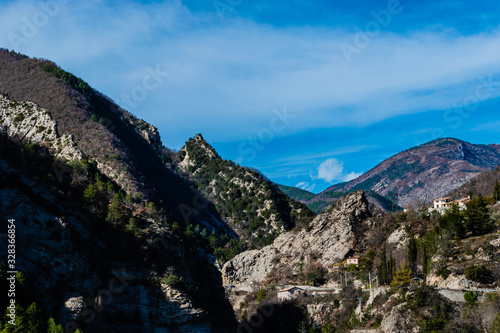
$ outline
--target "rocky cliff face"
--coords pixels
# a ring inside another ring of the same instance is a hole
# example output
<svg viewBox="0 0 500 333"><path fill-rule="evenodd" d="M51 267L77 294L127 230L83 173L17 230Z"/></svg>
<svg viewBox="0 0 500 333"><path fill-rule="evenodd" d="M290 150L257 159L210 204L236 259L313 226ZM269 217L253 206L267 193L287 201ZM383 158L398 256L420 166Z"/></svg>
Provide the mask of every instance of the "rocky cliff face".
<svg viewBox="0 0 500 333"><path fill-rule="evenodd" d="M362 221L371 216L367 199L362 190L348 195L335 204L327 213L319 215L311 222L309 230L293 231L285 233L276 238L272 245L267 246L260 250L247 251L238 255L233 259L225 264L222 271L224 285L231 285L242 286L262 283L270 273L279 271L285 267L297 270L297 264L302 263L306 264L314 260L321 264L326 269L332 269L333 265L343 260L353 249L356 243L356 237L358 229Z"/></svg>
<svg viewBox="0 0 500 333"><path fill-rule="evenodd" d="M49 148L56 157L68 161L81 160L83 156L81 150L77 148L70 134L66 133L60 135L57 130L57 124L51 117L48 111L39 107L35 104L31 102L15 102L11 100L4 95L0 93L0 127L8 136L17 138L22 141L28 143L35 143Z"/></svg>
<svg viewBox="0 0 500 333"><path fill-rule="evenodd" d="M32 179L26 172L4 159L0 148L0 211L3 225L10 219L15 219L17 252L15 268L23 274L29 282L30 292L44 311L66 327L66 332L73 332L77 326L89 332L129 331L154 332L211 332L226 331L223 327L231 327L231 312L229 306L221 314L229 325L213 323L218 311L209 310L203 300L204 296L223 310L226 302L216 269L198 254L184 244L169 227L154 220L136 215L136 220L142 220L141 237L135 237L118 226L105 222L90 212L80 203L73 201L73 194L64 193L65 188L55 181L52 186L36 177ZM173 274L184 277L185 285L174 285L166 278ZM207 288L207 292L189 292L187 286L198 289ZM6 248L6 238L1 238L1 247ZM192 273L201 269L205 274ZM4 261L5 250L0 258ZM46 166L37 165L45 170Z"/></svg>

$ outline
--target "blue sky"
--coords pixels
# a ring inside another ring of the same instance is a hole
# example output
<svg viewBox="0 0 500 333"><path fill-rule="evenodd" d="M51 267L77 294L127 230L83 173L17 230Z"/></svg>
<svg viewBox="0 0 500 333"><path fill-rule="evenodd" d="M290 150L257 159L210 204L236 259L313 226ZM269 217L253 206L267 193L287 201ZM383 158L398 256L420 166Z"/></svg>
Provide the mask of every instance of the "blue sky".
<svg viewBox="0 0 500 333"><path fill-rule="evenodd" d="M273 181L318 192L335 183L351 179L367 171L383 160L403 150L440 137L455 137L475 143L499 143L500 121L500 3L496 1L347 1L291 1L227 0L115 1L91 0L78 2L65 0L17 1L0 1L0 46L33 56L52 60L65 69L81 77L133 113L158 127L165 145L178 150L189 137L201 132L223 157L260 170Z"/></svg>

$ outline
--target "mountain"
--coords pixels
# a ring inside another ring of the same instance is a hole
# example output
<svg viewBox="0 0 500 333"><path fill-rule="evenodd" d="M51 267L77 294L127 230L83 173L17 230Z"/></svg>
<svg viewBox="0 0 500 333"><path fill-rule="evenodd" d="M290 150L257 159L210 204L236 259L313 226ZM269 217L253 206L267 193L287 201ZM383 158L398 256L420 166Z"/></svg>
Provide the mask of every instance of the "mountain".
<svg viewBox="0 0 500 333"><path fill-rule="evenodd" d="M189 140L179 152L177 165L179 169L190 181L194 183L207 199L214 203L217 210L233 229L238 233L240 237L259 247L270 244L279 234L297 227L307 227L315 214L303 204L289 197L257 170L240 166L231 161L222 159L212 147L199 134Z"/></svg>
<svg viewBox="0 0 500 333"><path fill-rule="evenodd" d="M372 216L364 192L358 191L342 198L327 213L319 215L311 222L309 229L298 232L288 232L281 235L270 245L260 250L247 251L240 254L224 265L222 272L225 285L245 285L258 284L275 279L279 280L292 279L292 270L301 262L305 263L320 262L323 267L331 267L351 254L356 245L357 235L363 221Z"/></svg>
<svg viewBox="0 0 500 333"><path fill-rule="evenodd" d="M404 151L386 160L356 179L349 182L333 185L309 200L303 202L317 210L325 207L347 193L358 190L372 191L379 195L378 200L385 201L384 205L390 205L394 200L400 207L405 207L409 204L428 203L434 199L450 192L472 179L482 172L494 170L500 163L500 145L496 144L485 145L473 144L453 138L442 138Z"/></svg>
<svg viewBox="0 0 500 333"><path fill-rule="evenodd" d="M193 189L190 183L173 171L171 160L174 153L163 146L156 128L122 109L108 98L90 87L86 82L61 69L55 64L47 60L32 59L14 52L0 49L0 92L13 103L34 103L46 113L48 118L57 125L57 133L48 134L49 129L42 120L31 115L32 111L11 111L17 113L8 124L11 128L8 132L15 135L19 125L23 133L37 132L37 142L47 145L52 145L53 135L69 138L82 154L76 158L95 162L99 170L113 181L137 202L152 202L161 209L172 219L184 224L199 224L220 234L235 235L225 223L213 206L209 205L196 210L196 214L187 214L186 210L193 207L193 203L202 195Z"/></svg>
<svg viewBox="0 0 500 333"><path fill-rule="evenodd" d="M176 154L163 146L156 128L128 113L83 81L46 60L32 59L14 52L0 50L0 203L1 223L7 231L8 220L12 219L16 232L16 244L19 250L16 256L18 323L26 331L46 332L47 318L52 317L70 333L78 326L86 332L115 331L152 331L177 329L181 331L227 332L236 330L236 319L224 295L220 275L216 268L208 237L211 232L212 242L221 247L237 236L212 204L196 205L200 201L206 200L193 183L178 174L172 161ZM0 264L1 288L6 293L7 269ZM2 238L1 262L7 262L7 238ZM1 304L4 310L8 299L4 297Z"/></svg>

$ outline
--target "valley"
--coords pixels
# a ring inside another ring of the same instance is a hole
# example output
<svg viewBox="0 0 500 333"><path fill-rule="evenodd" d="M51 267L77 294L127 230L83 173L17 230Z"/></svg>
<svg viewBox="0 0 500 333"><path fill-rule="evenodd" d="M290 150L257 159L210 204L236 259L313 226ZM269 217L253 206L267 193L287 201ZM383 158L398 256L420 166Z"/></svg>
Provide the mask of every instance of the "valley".
<svg viewBox="0 0 500 333"><path fill-rule="evenodd" d="M6 228L9 220L15 221L17 233L16 326L8 323L6 315L0 323L0 332L322 332L456 332L457 326L464 332L499 332L500 328L500 145L475 144L452 138L441 138L394 155L352 181L335 184L318 194L274 183L259 171L222 158L200 133L192 136L179 151L167 148L156 127L133 115L77 77L48 60L36 59L3 49L0 54L0 224ZM434 199L444 196L456 198L471 196L463 209L452 205L441 213L428 211ZM7 266L0 265L3 290L7 290ZM7 237L1 237L2 249L7 248ZM7 300L2 297L1 309L7 309ZM2 264L8 251L1 251Z"/></svg>

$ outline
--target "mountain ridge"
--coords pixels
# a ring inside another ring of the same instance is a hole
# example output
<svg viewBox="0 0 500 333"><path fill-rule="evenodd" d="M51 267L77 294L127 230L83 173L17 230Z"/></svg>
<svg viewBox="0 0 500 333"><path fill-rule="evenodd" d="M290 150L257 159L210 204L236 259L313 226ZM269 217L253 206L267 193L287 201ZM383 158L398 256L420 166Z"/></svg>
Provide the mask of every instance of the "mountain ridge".
<svg viewBox="0 0 500 333"><path fill-rule="evenodd" d="M441 138L403 151L383 161L359 177L349 182L345 182L333 185L316 195L312 199L302 201L311 207L316 204L319 209L323 209L340 195L358 190L373 191L388 200L404 207L410 204L425 204L459 187L482 172L494 170L500 163L500 144L474 144L454 138Z"/></svg>

